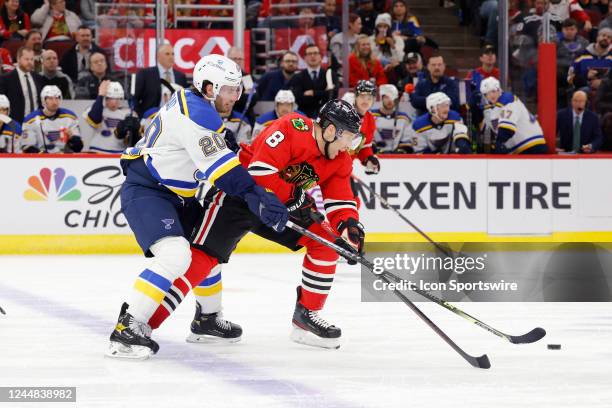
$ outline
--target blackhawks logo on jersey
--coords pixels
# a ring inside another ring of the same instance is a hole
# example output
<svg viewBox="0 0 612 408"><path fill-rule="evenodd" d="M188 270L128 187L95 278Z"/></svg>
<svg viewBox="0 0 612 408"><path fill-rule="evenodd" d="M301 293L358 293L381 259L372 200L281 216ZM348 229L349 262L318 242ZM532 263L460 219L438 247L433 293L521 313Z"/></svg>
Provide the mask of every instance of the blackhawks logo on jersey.
<svg viewBox="0 0 612 408"><path fill-rule="evenodd" d="M295 118L291 120L293 127L299 131L308 131L309 129L309 127L302 118Z"/></svg>

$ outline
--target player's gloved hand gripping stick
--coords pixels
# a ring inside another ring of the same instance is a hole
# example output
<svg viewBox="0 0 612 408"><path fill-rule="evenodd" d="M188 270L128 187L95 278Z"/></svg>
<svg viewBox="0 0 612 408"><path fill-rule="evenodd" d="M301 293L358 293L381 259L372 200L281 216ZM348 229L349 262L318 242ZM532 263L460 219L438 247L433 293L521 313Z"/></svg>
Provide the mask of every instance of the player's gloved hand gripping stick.
<svg viewBox="0 0 612 408"><path fill-rule="evenodd" d="M412 287L413 291L492 333L514 344L521 344L532 343L537 341L544 337L546 333L544 329L538 327L523 335L519 336L508 335L499 331L442 299L426 291ZM286 226L292 229L335 250L339 254L348 259L350 259L366 267L369 271L388 283L401 281L401 278L387 271L378 274L374 272L374 267L373 263L354 251L351 251L341 246L335 244L289 221ZM490 364L486 355L481 356L476 358L467 354L458 346L421 311L399 290L394 289L394 293L439 335L456 351L473 366L481 368L489 368ZM339 238L327 223L322 223L327 232L335 239Z"/></svg>

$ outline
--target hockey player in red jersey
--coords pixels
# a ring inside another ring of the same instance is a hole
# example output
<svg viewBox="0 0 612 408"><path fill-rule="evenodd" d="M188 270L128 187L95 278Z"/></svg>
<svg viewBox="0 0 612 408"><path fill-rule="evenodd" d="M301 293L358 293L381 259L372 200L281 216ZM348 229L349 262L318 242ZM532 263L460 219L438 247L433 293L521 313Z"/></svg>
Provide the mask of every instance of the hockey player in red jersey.
<svg viewBox="0 0 612 408"><path fill-rule="evenodd" d="M367 80L359 80L355 89L355 98L354 105L362 120L360 131L363 136L363 144L357 150L353 152L353 157L358 159L365 168L365 174L377 174L380 170L380 163L373 150L373 141L376 128L375 118L370 111L376 98L376 88L375 84Z"/></svg>
<svg viewBox="0 0 612 408"><path fill-rule="evenodd" d="M318 183L322 191L325 208L330 225L344 239L338 239L336 243L355 252L362 252L365 234L362 226L359 222L357 209L350 183L352 160L348 152L355 149L362 141L359 133L360 119L354 108L346 101L332 100L323 106L316 122L295 112L276 121L266 128L250 146L243 145L239 158L259 185L276 194L287 206L291 220L317 234L330 238L319 223L324 218L316 210L315 202L305 191ZM250 215L243 201L219 190L207 193L203 218L192 234L192 247L215 257L221 263L226 263L239 241L250 231L295 251L305 246L306 250L302 265L302 283L297 289L297 301L292 321L294 329L290 338L299 343L328 348L338 348L340 343L341 330L320 317L318 313L323 307L332 285L338 255L330 248L288 229L279 234ZM197 275L207 278L194 289L197 309L188 341L207 342L206 336L226 337L230 341L235 340L241 331L237 325L227 322L226 327L210 328L214 321L202 313L201 303L206 301L206 291L202 291L200 296L197 290L200 286L210 292L220 281L220 275L210 276L211 264L198 264L195 256L190 269ZM153 326L159 325L168 314L164 309L160 308ZM184 296L186 292L177 285Z"/></svg>

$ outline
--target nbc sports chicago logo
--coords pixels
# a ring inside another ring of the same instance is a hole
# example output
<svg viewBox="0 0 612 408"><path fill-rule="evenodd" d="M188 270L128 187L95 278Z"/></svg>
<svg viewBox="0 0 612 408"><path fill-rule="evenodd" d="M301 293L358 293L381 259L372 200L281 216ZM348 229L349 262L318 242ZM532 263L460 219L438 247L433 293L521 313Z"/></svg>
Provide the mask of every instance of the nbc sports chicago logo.
<svg viewBox="0 0 612 408"><path fill-rule="evenodd" d="M74 176L70 175L66 177L66 173L64 169L60 167L53 170L45 167L40 170L38 175L33 175L28 178L29 189L25 190L23 196L28 201L47 201L51 200L62 201L78 201L81 197L81 191L76 188L77 180Z"/></svg>

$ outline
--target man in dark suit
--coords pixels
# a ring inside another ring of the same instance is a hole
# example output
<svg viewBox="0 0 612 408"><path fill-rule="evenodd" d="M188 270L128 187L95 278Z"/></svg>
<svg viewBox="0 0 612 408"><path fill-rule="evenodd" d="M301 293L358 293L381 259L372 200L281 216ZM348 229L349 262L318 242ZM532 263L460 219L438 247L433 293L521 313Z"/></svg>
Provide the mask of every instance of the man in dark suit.
<svg viewBox="0 0 612 408"><path fill-rule="evenodd" d="M165 44L159 47L157 54L157 65L153 67L143 69L137 73L134 98L135 102L135 109L140 118L146 110L160 105L161 97L161 87L175 83L183 87L187 87L186 75L172 68L174 64L174 53L172 45ZM162 80L167 83L163 85Z"/></svg>
<svg viewBox="0 0 612 408"><path fill-rule="evenodd" d="M275 97L279 90L283 89L284 90L289 89L289 83L292 77L294 76L298 66L298 55L292 51L285 51L280 60L280 69L278 69L266 72L259 80L256 87L257 96L259 101L274 101Z"/></svg>
<svg viewBox="0 0 612 408"><path fill-rule="evenodd" d="M62 69L62 72L69 76L74 83L77 83L79 79L89 74L89 59L92 54L98 52L106 56L101 48L92 42L92 33L91 28L83 25L78 28L75 38L77 42L77 44L65 53L61 60L60 65ZM107 66L109 61L107 60Z"/></svg>
<svg viewBox="0 0 612 408"><path fill-rule="evenodd" d="M586 153L593 153L600 149L603 142L603 138L599 118L593 111L586 109L587 99L587 94L582 91L577 91L572 95L571 107L565 108L558 111L557 116L557 129L560 147L559 151L563 152Z"/></svg>
<svg viewBox="0 0 612 408"><path fill-rule="evenodd" d="M17 52L17 65L16 69L0 77L0 94L6 95L11 103L11 117L16 121L21 123L26 115L39 108L40 104L40 93L42 89L42 77L34 72L34 51L28 48L22 47Z"/></svg>
<svg viewBox="0 0 612 408"><path fill-rule="evenodd" d="M328 101L337 97L338 89L338 78L335 72L331 71L330 68L324 69L321 66L322 58L321 53L317 45L312 44L307 46L305 50L305 60L307 68L294 75L290 81L290 87L296 98L298 109L308 117L315 118L320 108Z"/></svg>

